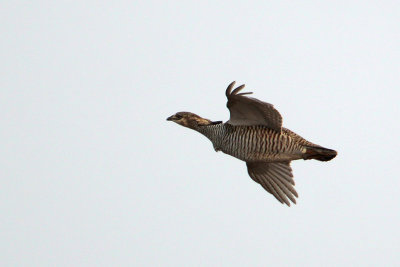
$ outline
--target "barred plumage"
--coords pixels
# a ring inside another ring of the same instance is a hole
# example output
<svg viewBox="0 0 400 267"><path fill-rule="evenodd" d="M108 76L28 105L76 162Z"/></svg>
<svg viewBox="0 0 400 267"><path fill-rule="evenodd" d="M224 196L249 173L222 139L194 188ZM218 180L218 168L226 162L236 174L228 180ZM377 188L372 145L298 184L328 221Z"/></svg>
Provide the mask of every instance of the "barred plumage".
<svg viewBox="0 0 400 267"><path fill-rule="evenodd" d="M322 161L329 161L337 155L336 151L319 146L308 141L288 129L282 127L282 118L278 111L270 104L244 95L252 93L239 93L245 86L240 86L232 91L234 82L227 87L226 94L228 99L227 106L231 112L230 120L225 123L220 121L214 122L189 112L179 112L167 119L199 132L207 137L212 143L216 151L221 151L246 162L250 177L275 197L279 201L290 206L289 200L296 204L295 197L299 197L294 188L294 184L290 161L300 159L316 159Z"/></svg>
<svg viewBox="0 0 400 267"><path fill-rule="evenodd" d="M296 135L299 139L294 141L293 136L294 133L284 127L281 133L269 129L263 126L235 126L225 123L221 123L216 125L204 126L198 129L198 131L207 137L213 144L216 151L221 151L244 161L262 161L266 162L283 161L298 159L301 159L304 151L304 145L301 144L300 140L304 140L305 145L307 141Z"/></svg>

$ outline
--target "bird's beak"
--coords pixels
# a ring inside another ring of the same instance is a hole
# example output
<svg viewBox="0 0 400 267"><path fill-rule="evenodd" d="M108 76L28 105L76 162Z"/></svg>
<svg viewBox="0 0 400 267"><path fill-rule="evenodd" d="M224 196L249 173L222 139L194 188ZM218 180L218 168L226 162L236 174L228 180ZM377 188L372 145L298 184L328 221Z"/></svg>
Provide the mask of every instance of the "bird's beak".
<svg viewBox="0 0 400 267"><path fill-rule="evenodd" d="M173 115L169 117L165 120L169 121L173 120L174 116L175 115Z"/></svg>

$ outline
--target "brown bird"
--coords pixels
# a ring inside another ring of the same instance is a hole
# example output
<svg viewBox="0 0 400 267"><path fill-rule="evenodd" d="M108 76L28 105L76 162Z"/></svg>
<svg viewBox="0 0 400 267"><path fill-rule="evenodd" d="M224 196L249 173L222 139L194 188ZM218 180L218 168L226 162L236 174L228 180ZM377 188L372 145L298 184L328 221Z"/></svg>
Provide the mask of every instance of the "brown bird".
<svg viewBox="0 0 400 267"><path fill-rule="evenodd" d="M226 122L209 120L189 112L179 112L166 119L196 131L207 137L212 143L216 151L221 151L246 162L249 175L253 180L261 185L266 191L270 193L280 202L290 206L289 198L294 204L298 195L294 187L295 183L293 179L292 170L290 166L290 161L301 159L305 160L314 159L321 161L328 161L334 158L338 153L334 150L325 148L310 142L288 129L282 127L282 117L273 105L247 96L252 92L239 93L246 85L240 86L233 90L235 82L232 82L226 90L227 106L230 112L230 119Z"/></svg>

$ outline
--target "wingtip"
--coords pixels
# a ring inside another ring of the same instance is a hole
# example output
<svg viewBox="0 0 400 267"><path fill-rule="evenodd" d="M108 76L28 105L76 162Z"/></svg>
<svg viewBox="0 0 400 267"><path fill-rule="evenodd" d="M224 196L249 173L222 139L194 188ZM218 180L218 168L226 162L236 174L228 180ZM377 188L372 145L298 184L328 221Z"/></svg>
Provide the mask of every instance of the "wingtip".
<svg viewBox="0 0 400 267"><path fill-rule="evenodd" d="M287 199L287 198L284 200L285 202L281 204L285 204L289 207L291 207L291 203L292 204L296 205L297 203L295 198L291 198Z"/></svg>
<svg viewBox="0 0 400 267"><path fill-rule="evenodd" d="M243 93L239 93L236 95L240 96L245 95L253 94L253 92L245 92Z"/></svg>
<svg viewBox="0 0 400 267"><path fill-rule="evenodd" d="M236 82L237 81L232 81L228 86L226 90L226 97L230 98L229 97L229 96L234 95L241 96L251 94L253 93L251 92L238 93L245 87L245 84L243 84L234 89L233 89Z"/></svg>
<svg viewBox="0 0 400 267"><path fill-rule="evenodd" d="M232 81L228 86L226 90L226 96L228 97L230 94L232 90L232 89L234 86L236 82L237 81Z"/></svg>
<svg viewBox="0 0 400 267"><path fill-rule="evenodd" d="M243 84L239 86L233 90L231 94L233 95L237 95L245 86L245 84Z"/></svg>

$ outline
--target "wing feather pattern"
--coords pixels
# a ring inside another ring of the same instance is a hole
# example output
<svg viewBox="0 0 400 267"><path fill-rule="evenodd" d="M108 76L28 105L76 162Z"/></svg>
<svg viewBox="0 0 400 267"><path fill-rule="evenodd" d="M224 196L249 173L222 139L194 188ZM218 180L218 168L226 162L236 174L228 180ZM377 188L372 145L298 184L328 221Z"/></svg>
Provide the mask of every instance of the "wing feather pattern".
<svg viewBox="0 0 400 267"><path fill-rule="evenodd" d="M248 173L253 180L261 185L265 190L271 194L280 202L290 206L290 201L296 204L296 199L294 198L299 196L294 188L294 182L290 162L278 162L274 163L256 162L247 162Z"/></svg>
<svg viewBox="0 0 400 267"><path fill-rule="evenodd" d="M257 99L245 96L245 95L253 93L249 92L239 93L246 85L242 85L232 90L236 82L232 82L226 90L226 94L228 101L227 106L230 111L230 118L227 123L234 125L241 125L245 126L258 125L262 125L281 133L282 125L282 118L280 114L273 106L273 105L259 100Z"/></svg>

